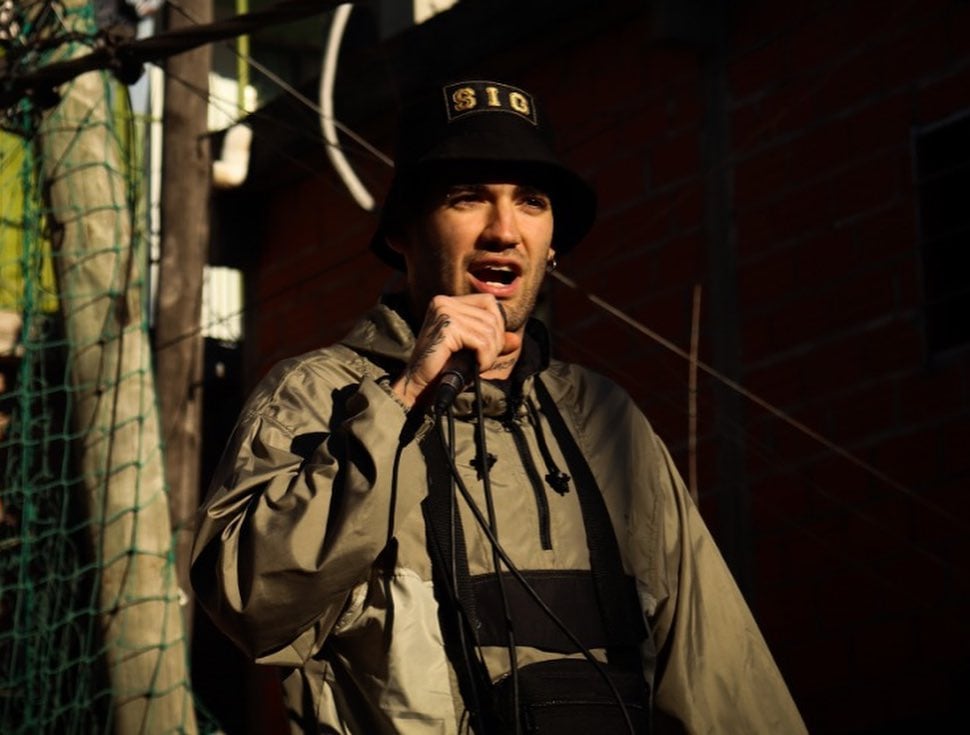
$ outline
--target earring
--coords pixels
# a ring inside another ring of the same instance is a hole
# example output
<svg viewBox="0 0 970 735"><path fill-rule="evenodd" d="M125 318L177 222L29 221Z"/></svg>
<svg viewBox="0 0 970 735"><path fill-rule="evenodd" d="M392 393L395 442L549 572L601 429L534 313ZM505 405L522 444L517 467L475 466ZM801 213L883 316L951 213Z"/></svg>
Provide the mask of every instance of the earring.
<svg viewBox="0 0 970 735"><path fill-rule="evenodd" d="M547 261L546 272L549 273L555 271L558 265L558 259L554 256Z"/></svg>

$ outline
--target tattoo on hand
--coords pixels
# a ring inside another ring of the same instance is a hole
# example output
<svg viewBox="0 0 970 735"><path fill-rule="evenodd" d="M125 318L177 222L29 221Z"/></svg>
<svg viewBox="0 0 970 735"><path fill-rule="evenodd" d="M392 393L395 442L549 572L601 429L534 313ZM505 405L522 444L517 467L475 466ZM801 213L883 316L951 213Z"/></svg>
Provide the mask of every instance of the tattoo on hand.
<svg viewBox="0 0 970 735"><path fill-rule="evenodd" d="M515 360L511 358L507 358L498 360L491 365L488 369L488 371L497 370L503 370L511 367L515 364Z"/></svg>
<svg viewBox="0 0 970 735"><path fill-rule="evenodd" d="M444 339L444 331L451 323L448 316L443 314L437 316L427 332L427 338L428 342L418 355L410 362L406 370L405 379L405 391L409 387L413 376L418 372L429 355L441 344Z"/></svg>

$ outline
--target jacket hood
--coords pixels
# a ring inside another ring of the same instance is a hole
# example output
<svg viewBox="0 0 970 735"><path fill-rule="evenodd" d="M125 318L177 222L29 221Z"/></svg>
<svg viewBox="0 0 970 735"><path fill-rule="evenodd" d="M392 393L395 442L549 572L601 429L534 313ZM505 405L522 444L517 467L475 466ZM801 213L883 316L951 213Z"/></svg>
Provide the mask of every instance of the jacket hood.
<svg viewBox="0 0 970 735"><path fill-rule="evenodd" d="M340 343L365 355L384 369L391 376L396 376L412 354L415 342L415 334L409 322L406 300L402 295L390 295L366 312L347 336ZM510 378L504 381L483 381L483 396L485 412L489 415L499 415L507 412L510 402L518 407L518 398L534 375L547 367L550 361L549 335L545 325L533 318L528 321L524 335L522 352ZM460 395L454 405L456 415L472 414L474 407L474 394L467 390Z"/></svg>

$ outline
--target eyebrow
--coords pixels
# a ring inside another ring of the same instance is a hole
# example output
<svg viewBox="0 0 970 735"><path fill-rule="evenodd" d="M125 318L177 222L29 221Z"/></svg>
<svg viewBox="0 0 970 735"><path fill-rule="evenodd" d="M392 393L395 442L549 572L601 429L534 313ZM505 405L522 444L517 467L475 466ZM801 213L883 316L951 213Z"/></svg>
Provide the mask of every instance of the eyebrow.
<svg viewBox="0 0 970 735"><path fill-rule="evenodd" d="M443 193L448 194L455 192L468 191L479 193L484 192L488 184L480 183L466 183L464 184L453 184L446 186ZM542 196L551 200L551 196L547 190L540 186L529 184L515 184L515 193L519 195L525 194Z"/></svg>

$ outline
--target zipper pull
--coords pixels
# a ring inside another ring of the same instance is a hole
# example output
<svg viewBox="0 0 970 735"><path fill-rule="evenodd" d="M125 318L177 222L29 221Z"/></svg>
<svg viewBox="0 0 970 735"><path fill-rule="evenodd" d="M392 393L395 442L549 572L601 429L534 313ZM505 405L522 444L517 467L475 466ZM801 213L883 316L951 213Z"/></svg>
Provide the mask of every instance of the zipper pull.
<svg viewBox="0 0 970 735"><path fill-rule="evenodd" d="M470 464L476 471L477 479L481 480L483 476L483 470L481 458L481 454L479 453L471 460ZM492 468L497 461L497 456L489 452L486 456L486 463L485 472L490 472Z"/></svg>
<svg viewBox="0 0 970 735"><path fill-rule="evenodd" d="M553 468L545 477L546 481L555 492L562 496L569 492L569 488L570 476L566 474L557 468Z"/></svg>

